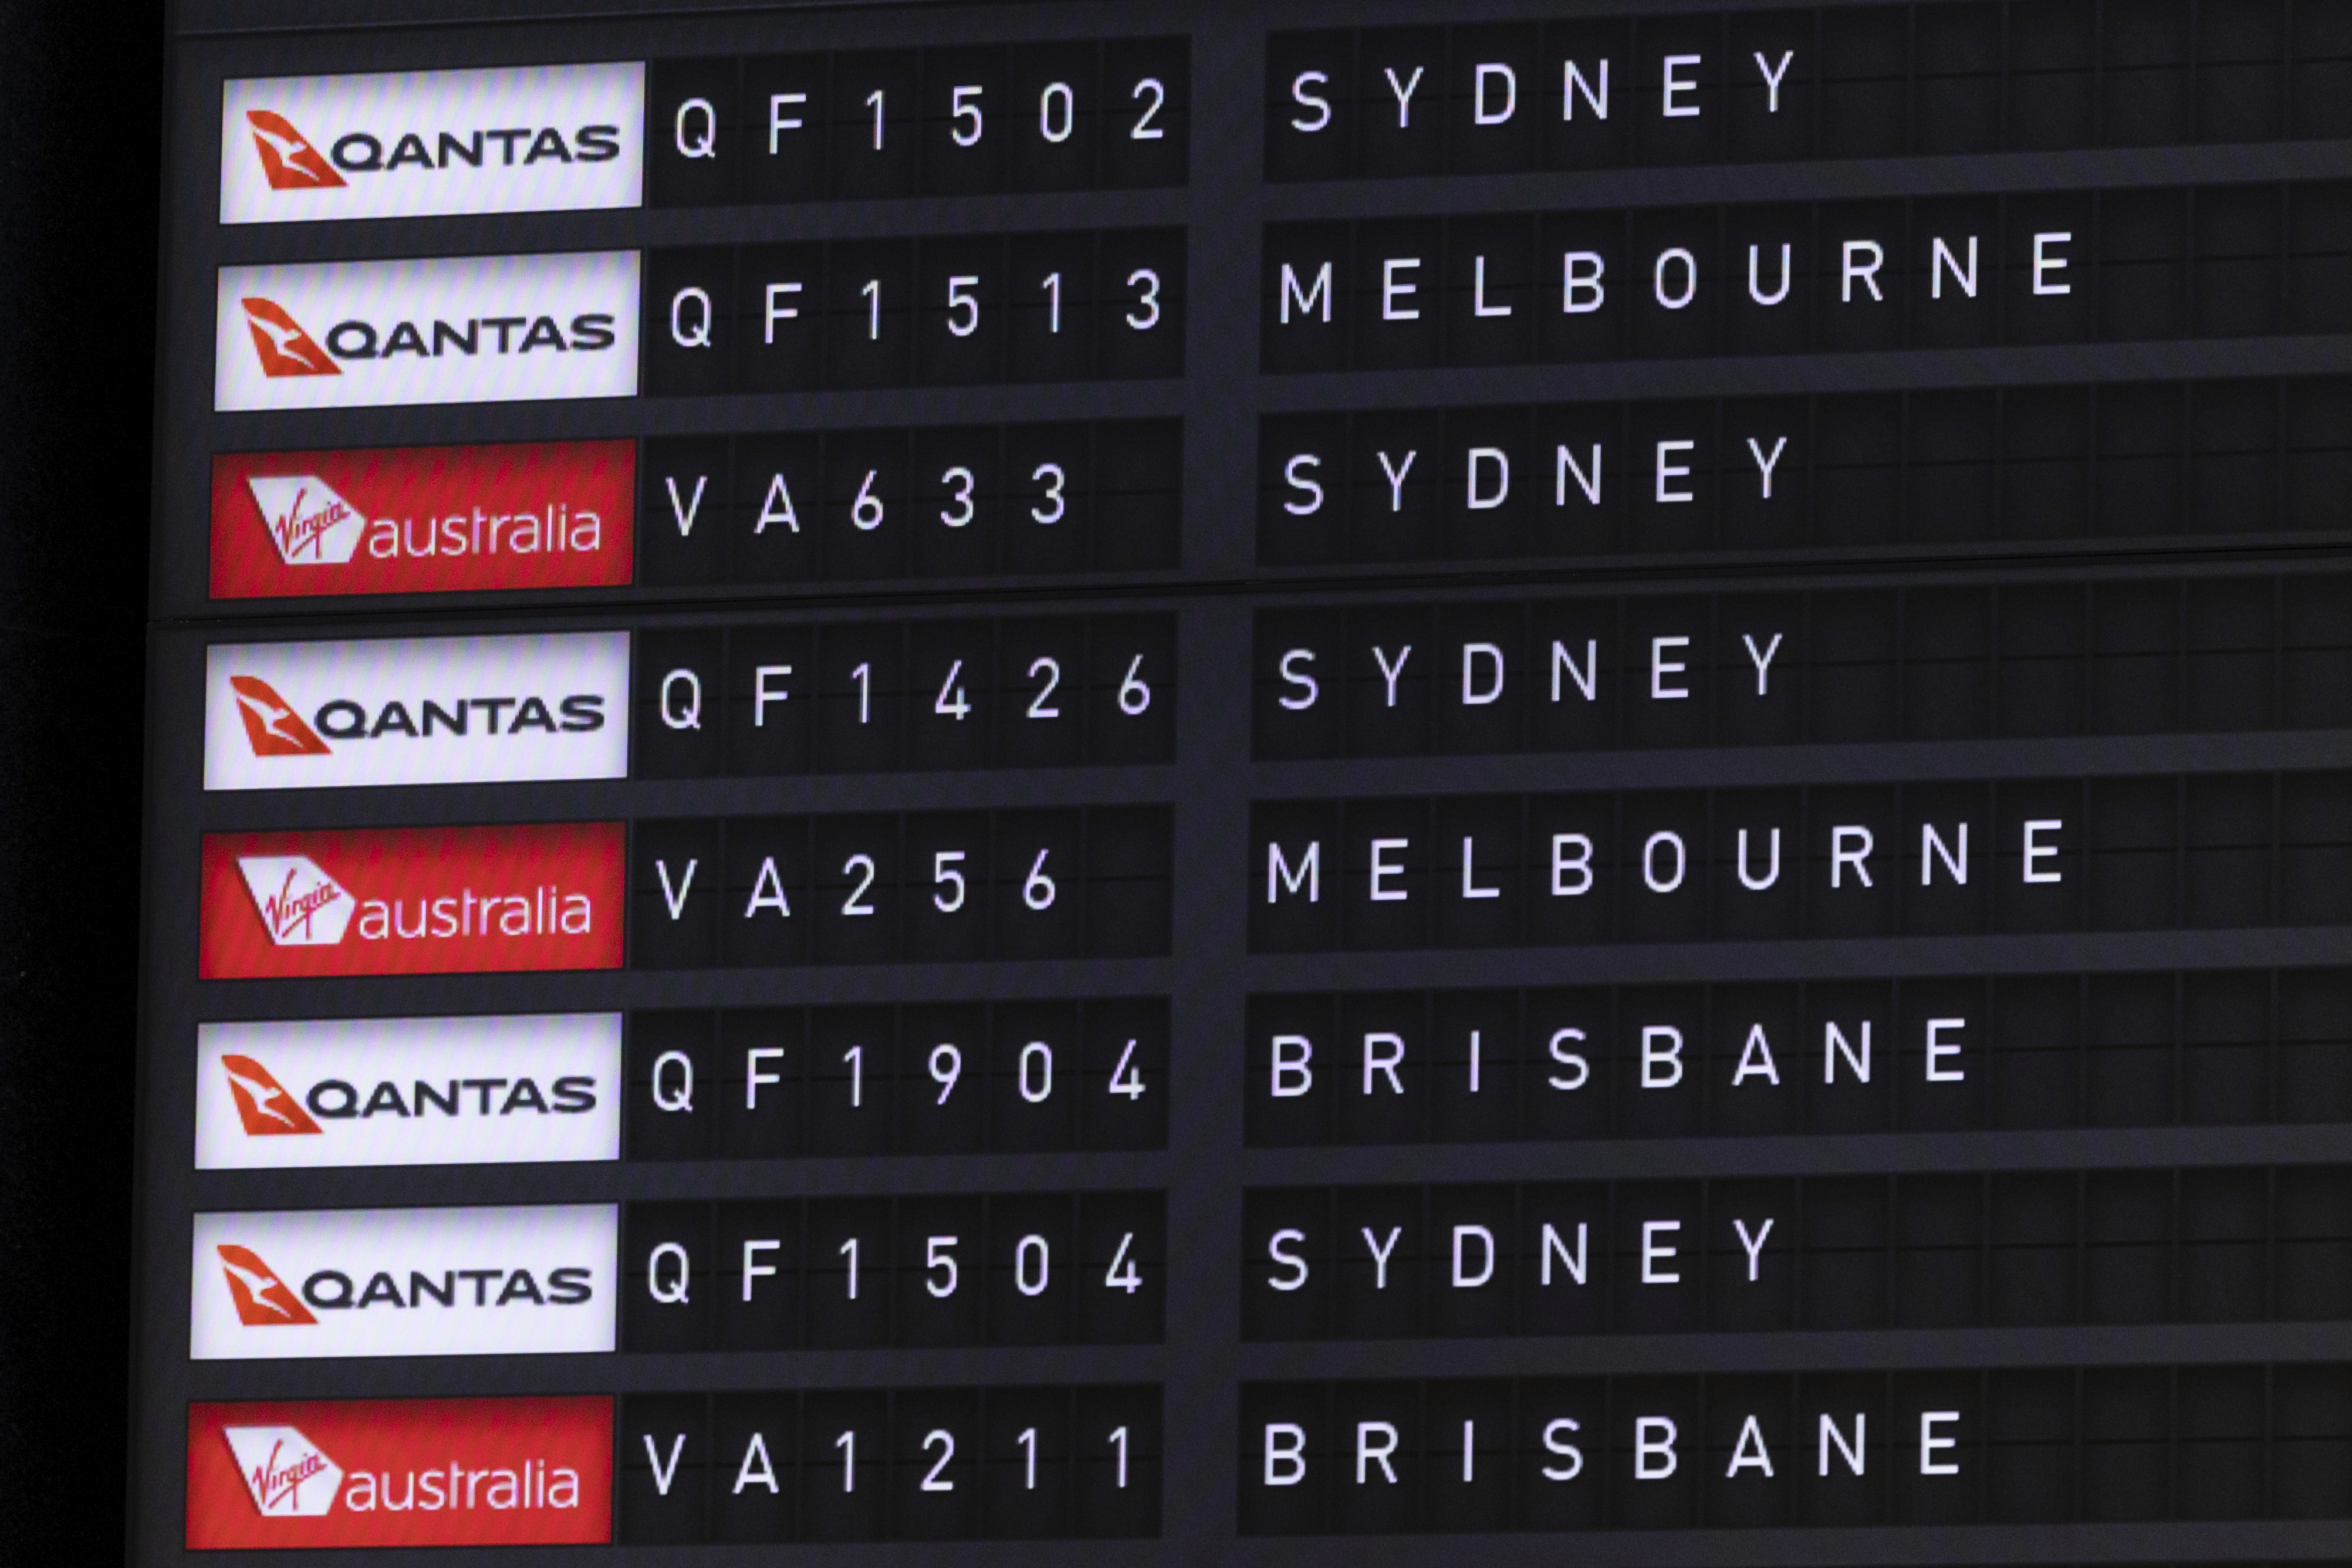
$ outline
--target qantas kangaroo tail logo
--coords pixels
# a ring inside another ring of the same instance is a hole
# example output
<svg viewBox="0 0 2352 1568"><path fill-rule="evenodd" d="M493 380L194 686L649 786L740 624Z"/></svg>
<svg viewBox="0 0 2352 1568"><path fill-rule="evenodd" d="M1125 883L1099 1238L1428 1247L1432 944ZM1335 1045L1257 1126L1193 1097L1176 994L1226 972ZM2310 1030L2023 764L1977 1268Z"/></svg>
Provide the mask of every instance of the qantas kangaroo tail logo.
<svg viewBox="0 0 2352 1568"><path fill-rule="evenodd" d="M268 110L251 110L246 113L268 184L275 190L314 189L343 187L347 182L307 139L284 117Z"/></svg>
<svg viewBox="0 0 2352 1568"><path fill-rule="evenodd" d="M331 748L275 689L257 677L235 675L228 679L253 752L258 757L331 755Z"/></svg>
<svg viewBox="0 0 2352 1568"><path fill-rule="evenodd" d="M216 1247L226 1283L242 1325L252 1327L316 1325L315 1316L293 1291L257 1253L237 1245L222 1244Z"/></svg>
<svg viewBox="0 0 2352 1568"><path fill-rule="evenodd" d="M322 1130L304 1107L290 1095L257 1060L243 1055L226 1054L220 1059L246 1134L254 1136L320 1135Z"/></svg>
<svg viewBox="0 0 2352 1568"><path fill-rule="evenodd" d="M341 374L340 367L283 307L264 297L247 297L241 301L264 374L271 378L299 376Z"/></svg>

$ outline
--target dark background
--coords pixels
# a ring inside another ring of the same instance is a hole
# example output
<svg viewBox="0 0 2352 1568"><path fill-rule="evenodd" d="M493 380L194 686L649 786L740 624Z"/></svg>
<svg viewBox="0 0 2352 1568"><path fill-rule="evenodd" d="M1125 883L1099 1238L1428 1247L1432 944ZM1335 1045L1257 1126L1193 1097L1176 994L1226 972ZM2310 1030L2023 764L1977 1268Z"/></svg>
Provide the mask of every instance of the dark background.
<svg viewBox="0 0 2352 1568"><path fill-rule="evenodd" d="M164 15L161 7L94 5L66 0L0 0L0 1556L17 1562L81 1561L115 1552L125 1487L142 762L143 606L148 542Z"/></svg>

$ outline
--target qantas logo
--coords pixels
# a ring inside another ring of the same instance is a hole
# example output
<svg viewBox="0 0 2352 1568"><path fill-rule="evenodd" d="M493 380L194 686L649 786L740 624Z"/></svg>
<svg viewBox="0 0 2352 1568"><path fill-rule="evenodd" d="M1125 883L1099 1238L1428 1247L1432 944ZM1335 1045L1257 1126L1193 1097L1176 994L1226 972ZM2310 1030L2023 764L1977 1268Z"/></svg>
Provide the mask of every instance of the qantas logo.
<svg viewBox="0 0 2352 1568"><path fill-rule="evenodd" d="M246 1134L254 1136L319 1135L322 1130L306 1109L253 1057L227 1053L220 1059Z"/></svg>
<svg viewBox="0 0 2352 1568"><path fill-rule="evenodd" d="M256 677L233 674L228 680L254 753L260 757L327 755L331 750L271 686Z"/></svg>
<svg viewBox="0 0 2352 1568"><path fill-rule="evenodd" d="M289 565L341 564L352 560L366 530L366 517L322 479L311 475L280 477L248 475L247 483L282 561Z"/></svg>
<svg viewBox="0 0 2352 1568"><path fill-rule="evenodd" d="M472 318L459 323L436 319L426 328L408 320L396 322L387 331L363 321L344 321L329 331L324 350L283 307L262 296L246 296L241 300L264 374L272 378L342 374L338 360L393 359L404 353L438 359L447 353L474 357L487 350L500 356L542 351L595 353L615 346L615 316L602 311L573 315L568 328L548 314Z"/></svg>
<svg viewBox="0 0 2352 1568"><path fill-rule="evenodd" d="M225 1427L222 1431L257 1510L266 1517L317 1517L328 1514L333 1508L345 1472L296 1427L289 1426Z"/></svg>
<svg viewBox="0 0 2352 1568"><path fill-rule="evenodd" d="M198 1169L267 1169L604 1161L618 1159L623 1021L616 1014L215 1024L203 1027L198 1063L204 1087L195 1105ZM205 1241L236 1240L289 1258L271 1237L226 1234Z"/></svg>
<svg viewBox="0 0 2352 1568"><path fill-rule="evenodd" d="M295 1293L258 1255L245 1247L224 1243L216 1246L225 1279L241 1323L248 1327L293 1326L316 1326L317 1318Z"/></svg>
<svg viewBox="0 0 2352 1568"><path fill-rule="evenodd" d="M255 109L246 113L268 184L275 191L345 187L344 174L397 171L404 168L431 170L608 163L621 157L619 126L583 125L569 138L558 128L520 128L398 134L388 153L383 138L364 132L340 136L326 156L285 117L272 110Z"/></svg>
<svg viewBox="0 0 2352 1568"><path fill-rule="evenodd" d="M625 777L627 770L629 633L596 632L520 637L215 646L206 653L205 788L238 790Z"/></svg>
<svg viewBox="0 0 2352 1568"><path fill-rule="evenodd" d="M318 1326L319 1320L311 1310L358 1310L387 1305L395 1310L424 1310L428 1303L460 1311L467 1307L466 1284L472 1284L471 1306L478 1309L590 1305L594 1300L593 1269L583 1266L558 1267L546 1271L544 1285L530 1268L443 1268L440 1272L409 1268L406 1293L393 1270L376 1270L362 1287L352 1275L331 1268L314 1270L305 1280L299 1294L251 1248L224 1242L215 1247L240 1322L244 1327Z"/></svg>
<svg viewBox="0 0 2352 1568"><path fill-rule="evenodd" d="M345 186L345 181L300 132L282 116L269 110L247 110L247 118L269 186L275 190L320 189Z"/></svg>
<svg viewBox="0 0 2352 1568"><path fill-rule="evenodd" d="M593 692L543 699L536 695L454 698L445 704L430 696L417 700L415 715L403 700L389 700L373 716L365 705L349 699L333 699L319 708L308 723L271 685L254 676L232 675L227 679L254 755L261 758L333 755L333 749L319 736L320 731L339 741L358 741L399 736L427 740L443 733L461 739L476 734L527 739L532 731L549 735L594 733L604 728L604 696ZM500 717L511 712L502 730Z"/></svg>
<svg viewBox="0 0 2352 1568"><path fill-rule="evenodd" d="M214 394L220 411L634 396L636 393L641 256L633 250L520 256L477 256L221 268L215 281ZM250 183L266 200L301 202L314 195L336 202L349 193L268 192L256 173Z"/></svg>
<svg viewBox="0 0 2352 1568"><path fill-rule="evenodd" d="M246 319L265 375L273 378L341 374L341 369L284 308L266 298L256 296L242 299Z"/></svg>
<svg viewBox="0 0 2352 1568"><path fill-rule="evenodd" d="M587 1114L597 1109L597 1079L587 1074L564 1074L551 1079L552 1102L533 1076L411 1080L410 1095L404 1099L400 1083L381 1079L365 1094L351 1081L329 1077L314 1084L301 1101L253 1057L226 1053L220 1059L246 1134L254 1136L322 1135L323 1130L314 1116L335 1120L370 1119L383 1114L406 1121L434 1112L452 1119L467 1117L470 1093L473 1112L482 1117L511 1117L526 1110L541 1116Z"/></svg>
<svg viewBox="0 0 2352 1568"><path fill-rule="evenodd" d="M353 174L396 172L404 168L437 170L529 167L546 163L560 164L608 163L621 158L620 127L594 123L577 128L568 140L562 129L534 127L404 132L394 137L388 153L383 137L365 132L348 133L335 140L330 153L336 168ZM338 176L332 183L340 186L345 182Z"/></svg>
<svg viewBox="0 0 2352 1568"><path fill-rule="evenodd" d="M551 1079L552 1104L534 1077L484 1077L435 1080L413 1078L406 1099L399 1083L381 1079L365 1095L352 1081L328 1078L311 1086L305 1101L308 1111L331 1120L372 1119L381 1114L404 1121L426 1118L430 1112L454 1120L473 1115L505 1118L527 1111L540 1116L585 1114L596 1110L595 1078L573 1073ZM247 1131L296 1131L288 1128L257 1129L248 1118ZM320 1131L315 1121L299 1131Z"/></svg>
<svg viewBox="0 0 2352 1568"><path fill-rule="evenodd" d="M647 63L642 60L325 76L278 76L226 79L216 101L221 221L246 224L642 206Z"/></svg>
<svg viewBox="0 0 2352 1568"><path fill-rule="evenodd" d="M335 945L341 942L353 913L354 903L348 892L311 859L303 856L240 857L239 869L273 942L280 946Z"/></svg>

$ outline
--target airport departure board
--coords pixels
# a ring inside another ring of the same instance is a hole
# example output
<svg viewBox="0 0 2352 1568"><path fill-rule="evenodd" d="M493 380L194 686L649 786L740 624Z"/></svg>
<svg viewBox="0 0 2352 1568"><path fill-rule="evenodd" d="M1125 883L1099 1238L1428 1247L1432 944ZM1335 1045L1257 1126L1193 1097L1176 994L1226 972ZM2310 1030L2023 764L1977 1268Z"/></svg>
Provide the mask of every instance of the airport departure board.
<svg viewBox="0 0 2352 1568"><path fill-rule="evenodd" d="M1540 0L761 6L187 0L174 15L150 687L132 1561L404 1563L826 1563L2284 1564L2352 1560L2352 0Z"/></svg>

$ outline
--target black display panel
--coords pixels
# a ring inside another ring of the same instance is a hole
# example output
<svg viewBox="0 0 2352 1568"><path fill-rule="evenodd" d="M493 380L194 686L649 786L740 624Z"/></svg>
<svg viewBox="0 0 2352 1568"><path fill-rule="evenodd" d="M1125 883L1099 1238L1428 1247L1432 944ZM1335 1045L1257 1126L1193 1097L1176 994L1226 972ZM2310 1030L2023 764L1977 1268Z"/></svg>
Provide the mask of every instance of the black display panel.
<svg viewBox="0 0 2352 1568"><path fill-rule="evenodd" d="M1652 5L622 7L552 20L459 0L402 0L368 29L206 3L177 18L152 667L133 1559L392 1549L404 1563L529 1545L549 1560L1419 1563L1434 1550L1617 1563L2289 1563L2352 1557L2352 0Z"/></svg>

